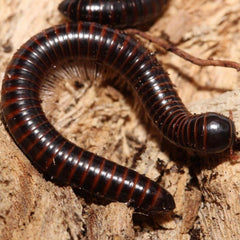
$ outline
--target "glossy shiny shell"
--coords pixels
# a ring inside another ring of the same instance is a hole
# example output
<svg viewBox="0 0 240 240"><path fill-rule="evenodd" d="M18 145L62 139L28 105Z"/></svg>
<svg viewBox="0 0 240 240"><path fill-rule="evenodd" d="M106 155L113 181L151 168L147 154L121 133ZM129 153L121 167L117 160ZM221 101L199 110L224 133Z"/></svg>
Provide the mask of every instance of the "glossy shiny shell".
<svg viewBox="0 0 240 240"><path fill-rule="evenodd" d="M133 26L137 26L142 27L147 23L152 21L159 17L162 11L166 6L169 1L165 0L119 0L115 1L103 0L65 0L60 3L59 7L59 11L64 15L70 19L74 21L84 21L97 22L102 24L106 24L114 26L116 28L121 28Z"/></svg>

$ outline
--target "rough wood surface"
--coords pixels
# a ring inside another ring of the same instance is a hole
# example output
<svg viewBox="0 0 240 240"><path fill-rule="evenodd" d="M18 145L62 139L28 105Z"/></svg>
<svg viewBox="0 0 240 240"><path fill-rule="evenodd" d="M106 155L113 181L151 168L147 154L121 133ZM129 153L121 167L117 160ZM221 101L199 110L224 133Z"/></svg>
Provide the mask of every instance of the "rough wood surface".
<svg viewBox="0 0 240 240"><path fill-rule="evenodd" d="M56 96L50 94L45 98L52 101L49 105L44 100L44 107L48 113L48 117L64 135L81 146L87 149L126 166L131 167L155 180L157 180L173 194L177 206L173 214L162 216L147 217L133 214L132 209L121 203L114 203L103 205L87 201L69 187L60 187L45 179L31 164L14 143L1 122L0 127L0 239L75 239L177 239L181 240L214 239L240 239L240 209L239 204L240 180L240 166L236 156L231 160L227 155L205 156L175 148L153 130L137 111L131 93L128 89L120 90L111 84L100 84L101 72L96 76L95 66L88 66L87 74L82 72L80 81L85 87L76 90L67 80L60 84ZM150 28L149 33L158 36L164 35L181 48L198 57L226 59L240 61L240 25L239 18L240 4L239 0L218 0L208 1L204 0L194 1L173 0L161 18ZM240 92L240 73L231 69L212 67L200 68L170 53L156 56L168 71L182 98L192 112L216 111L228 115L231 110L238 133L240 130L240 112L239 108ZM60 0L43 0L39 1L25 0L0 0L0 79L2 80L5 68L16 49L32 35L46 28L64 21L56 9ZM144 45L153 51L158 49L155 45L145 41ZM71 72L66 78L73 77Z"/></svg>

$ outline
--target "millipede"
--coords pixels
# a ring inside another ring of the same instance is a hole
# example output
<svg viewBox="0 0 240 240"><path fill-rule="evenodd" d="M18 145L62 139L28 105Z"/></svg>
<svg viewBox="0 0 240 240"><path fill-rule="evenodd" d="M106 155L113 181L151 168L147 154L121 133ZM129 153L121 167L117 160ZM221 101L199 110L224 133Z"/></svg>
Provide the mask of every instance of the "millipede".
<svg viewBox="0 0 240 240"><path fill-rule="evenodd" d="M143 24L151 22L157 18L168 3L168 0L116 0L112 1L106 0L64 0L59 6L60 12L68 18L74 21L82 21L97 22L102 24L106 24L114 26L116 28L123 28L131 26L140 26Z"/></svg>
<svg viewBox="0 0 240 240"><path fill-rule="evenodd" d="M222 152L232 147L236 138L236 133L233 121L229 118L217 113L191 114L183 104L172 84L167 73L163 69L154 56L133 38L116 29L98 23L81 21L77 23L73 22L55 26L42 31L23 44L15 54L7 67L2 86L2 110L5 122L16 143L38 169L62 183L70 185L75 188L80 188L116 201L126 202L139 211L150 213L174 210L175 204L172 195L157 183L131 169L124 167L79 147L72 143L61 135L47 119L41 105L40 92L43 81L51 68L67 60L85 60L101 64L114 71L125 78L137 95L153 123L169 141L180 147L208 153L217 153ZM115 19L118 26L129 26L129 21L138 26L145 17L149 20L154 19L168 1L146 0L96 1L66 0L59 5L59 10L65 15L75 20L97 21L114 24ZM113 12L115 8L117 12Z"/></svg>

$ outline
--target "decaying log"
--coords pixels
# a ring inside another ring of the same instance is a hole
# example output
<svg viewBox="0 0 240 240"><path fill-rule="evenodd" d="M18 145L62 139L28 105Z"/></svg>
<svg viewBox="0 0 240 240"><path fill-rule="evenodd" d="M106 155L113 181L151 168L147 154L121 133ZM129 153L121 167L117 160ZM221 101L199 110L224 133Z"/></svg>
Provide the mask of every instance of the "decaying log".
<svg viewBox="0 0 240 240"><path fill-rule="evenodd" d="M58 186L40 174L18 148L1 122L0 127L0 239L113 239L177 239L181 240L214 239L240 239L240 209L239 204L240 180L240 168L237 149L231 158L228 153L212 156L206 156L178 149L162 138L139 113L134 103L135 99L128 88L116 86L100 79L107 77L103 70L96 75L96 65L85 65L80 69L81 76L69 82L64 80L54 91L57 95L45 93L44 107L51 122L67 137L82 147L119 163L133 168L159 182L173 194L176 204L175 212L164 215L148 217L136 214L123 203L106 203L90 197L83 198L81 193L75 192L69 187ZM157 37L166 37L180 48L197 57L240 61L240 25L239 18L240 4L238 0L190 1L176 0L170 2L169 7L161 18L149 29L148 34ZM240 112L239 108L240 92L240 73L232 69L213 67L200 67L187 62L171 53L156 55L170 75L183 100L192 112L214 111L227 115L232 114L238 133L240 130ZM25 0L0 0L0 82L2 81L4 70L11 57L18 47L30 37L43 29L65 21L57 10L60 0L43 0L39 1ZM142 40L144 45L154 52L158 50L155 44ZM76 79L82 87L74 88L72 84ZM73 77L71 72L66 78Z"/></svg>

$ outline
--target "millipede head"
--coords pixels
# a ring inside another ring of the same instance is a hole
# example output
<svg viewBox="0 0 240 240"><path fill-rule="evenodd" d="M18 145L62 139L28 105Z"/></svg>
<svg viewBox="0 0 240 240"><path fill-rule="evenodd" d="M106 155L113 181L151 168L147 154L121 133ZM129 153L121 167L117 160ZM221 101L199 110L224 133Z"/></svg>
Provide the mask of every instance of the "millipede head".
<svg viewBox="0 0 240 240"><path fill-rule="evenodd" d="M209 153L217 153L222 152L232 147L235 141L236 137L236 132L234 124L232 120L231 119L220 114L210 112L199 116L203 116L196 122L200 123L202 120L202 124L200 124L200 126L196 127L197 131L197 145L201 142L202 142L201 146L198 147L199 150L204 150ZM203 129L200 128L201 125L203 126Z"/></svg>

